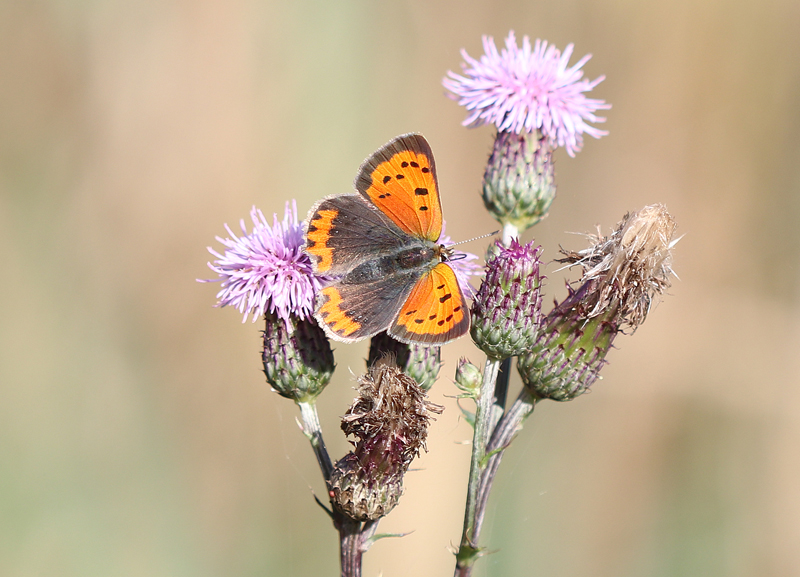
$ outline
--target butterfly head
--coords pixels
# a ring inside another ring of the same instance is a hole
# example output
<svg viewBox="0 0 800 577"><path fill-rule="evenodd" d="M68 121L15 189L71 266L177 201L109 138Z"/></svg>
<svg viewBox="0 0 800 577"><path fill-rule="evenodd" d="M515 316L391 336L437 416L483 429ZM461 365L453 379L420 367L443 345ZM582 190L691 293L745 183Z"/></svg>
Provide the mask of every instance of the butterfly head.
<svg viewBox="0 0 800 577"><path fill-rule="evenodd" d="M447 262L464 259L467 255L463 253L457 253L451 244L449 247L443 244L439 244L436 249L436 253L438 257L441 262Z"/></svg>

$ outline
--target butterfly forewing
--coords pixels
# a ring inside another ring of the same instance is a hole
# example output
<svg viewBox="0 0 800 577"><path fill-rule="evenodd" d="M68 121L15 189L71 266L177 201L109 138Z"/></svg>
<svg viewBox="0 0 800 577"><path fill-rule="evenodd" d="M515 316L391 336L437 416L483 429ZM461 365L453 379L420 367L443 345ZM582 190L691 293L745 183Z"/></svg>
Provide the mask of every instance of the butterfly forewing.
<svg viewBox="0 0 800 577"><path fill-rule="evenodd" d="M385 145L366 160L361 167L355 183L358 192L373 203L407 234L436 242L440 238L442 226L442 214L433 154L425 138L418 134L408 134L396 138Z"/></svg>
<svg viewBox="0 0 800 577"><path fill-rule="evenodd" d="M445 344L463 335L469 330L470 320L465 299L453 270L447 263L439 263L424 274L417 282L402 307L395 321L389 329L389 334L403 342L438 344Z"/></svg>
<svg viewBox="0 0 800 577"><path fill-rule="evenodd" d="M373 207L358 194L332 196L319 202L310 211L306 236L306 252L311 256L316 272L332 276L343 275L356 266L369 259L394 250L408 243L410 239L382 213Z"/></svg>

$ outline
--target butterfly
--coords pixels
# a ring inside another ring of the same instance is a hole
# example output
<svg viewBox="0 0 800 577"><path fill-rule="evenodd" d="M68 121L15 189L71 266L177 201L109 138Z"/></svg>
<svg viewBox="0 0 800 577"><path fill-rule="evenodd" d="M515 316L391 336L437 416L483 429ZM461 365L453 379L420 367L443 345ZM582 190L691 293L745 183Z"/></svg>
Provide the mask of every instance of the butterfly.
<svg viewBox="0 0 800 577"><path fill-rule="evenodd" d="M334 277L333 281L318 292L315 317L329 336L339 341L352 342L372 336L384 330L400 342L436 345L446 344L469 331L470 317L465 298L453 269L447 262L453 255L452 251L439 244L443 221L434 158L427 140L420 134L406 134L395 138L367 158L361 166L355 180L356 193L326 197L311 208L307 222L305 250L311 258L316 273Z"/></svg>

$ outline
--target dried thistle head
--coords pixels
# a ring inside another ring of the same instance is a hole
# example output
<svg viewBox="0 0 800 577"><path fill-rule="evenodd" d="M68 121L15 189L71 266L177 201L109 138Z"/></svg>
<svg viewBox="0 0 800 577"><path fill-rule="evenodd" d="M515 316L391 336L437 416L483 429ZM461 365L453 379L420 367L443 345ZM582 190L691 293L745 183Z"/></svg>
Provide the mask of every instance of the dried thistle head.
<svg viewBox="0 0 800 577"><path fill-rule="evenodd" d="M428 401L426 395L413 378L400 371L393 358L385 357L372 365L368 373L358 378L358 396L342 419L342 429L349 437L353 437L354 450L336 463L329 485L332 502L342 512L353 519L361 521L378 519L393 509L402 493L402 479L412 460L425 446L428 425L433 413L441 413L443 408Z"/></svg>
<svg viewBox="0 0 800 577"><path fill-rule="evenodd" d="M644 207L639 211L626 214L609 236L588 235L592 246L579 252L561 251L566 257L557 261L581 266L583 270L582 284L596 280L596 290L589 291L585 304L587 319L599 316L613 306L619 306L618 317L621 326L626 325L633 330L643 323L651 307L654 297L663 293L671 286L672 266L672 249L679 239L673 240L677 224L661 203Z"/></svg>
<svg viewBox="0 0 800 577"><path fill-rule="evenodd" d="M538 397L563 401L572 399L588 390L597 378L617 334L627 326L633 332L645 320L654 298L670 287L671 263L671 250L677 241L672 239L676 228L675 221L662 205L653 205L626 216L608 237L592 236L592 247L579 252L563 252L567 257L559 261L583 267L583 276L576 289L569 286L569 293L547 316L534 346L518 358L518 369L525 385Z"/></svg>

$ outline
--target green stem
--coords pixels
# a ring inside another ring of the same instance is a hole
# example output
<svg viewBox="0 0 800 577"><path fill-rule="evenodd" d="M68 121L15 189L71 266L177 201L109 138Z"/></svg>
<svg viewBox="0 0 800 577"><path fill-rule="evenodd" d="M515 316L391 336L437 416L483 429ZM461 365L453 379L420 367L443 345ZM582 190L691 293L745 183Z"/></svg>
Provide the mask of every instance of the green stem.
<svg viewBox="0 0 800 577"><path fill-rule="evenodd" d="M316 457L325 481L329 481L332 473L332 463L323 440L321 428L315 402L313 401L301 401L297 402L298 407L300 408L303 430L311 445Z"/></svg>
<svg viewBox="0 0 800 577"><path fill-rule="evenodd" d="M473 531L476 541L479 537L481 528L493 481L505 451L515 436L522 428L523 422L533 411L538 398L531 394L527 387L523 387L518 397L498 423L487 446L486 451L490 456L482 473L477 500L475 516L475 526Z"/></svg>
<svg viewBox="0 0 800 577"><path fill-rule="evenodd" d="M497 424L503 420L510 373L510 358L503 361L492 359L487 359L484 369L484 376L476 408L473 443L462 537L457 557L455 577L465 577L470 574L475 561L480 555L478 544L479 533L485 508L485 501L481 501L481 488L484 484L487 449L490 437ZM503 228L502 244L508 248L512 239L518 236L517 226L507 222Z"/></svg>
<svg viewBox="0 0 800 577"><path fill-rule="evenodd" d="M489 431L494 431L497 424L504 414L509 384L512 358L507 358L500 363L497 380L495 386L492 410L489 426Z"/></svg>
<svg viewBox="0 0 800 577"><path fill-rule="evenodd" d="M503 456L505 450L522 427L522 423L533 412L537 399L524 386L520 395L499 421L490 439L485 447L483 467L481 471L468 535L465 530L466 539L462 538L462 542L457 558L455 577L467 577L471 575L475 560L480 556L480 550L478 544L481 529L493 481Z"/></svg>
<svg viewBox="0 0 800 577"><path fill-rule="evenodd" d="M510 243L513 238L518 238L519 234L518 228L516 225L509 223L504 223L503 229L502 242L504 246L509 247Z"/></svg>
<svg viewBox="0 0 800 577"><path fill-rule="evenodd" d="M500 364L499 360L487 359L484 369L483 380L476 408L471 460L464 523L461 542L457 556L455 575L463 575L465 570L471 567L478 555L477 544L474 532L479 489L482 475L483 463L489 438L495 387Z"/></svg>

